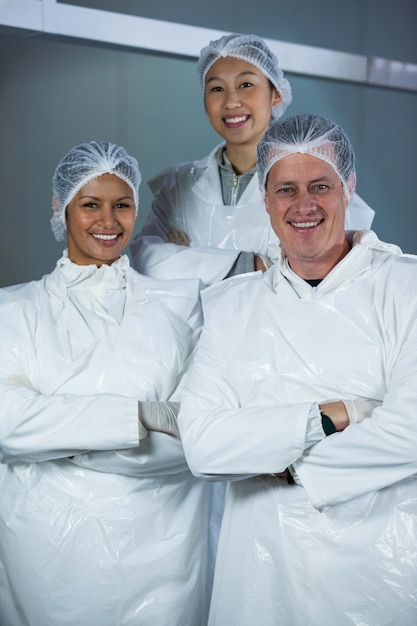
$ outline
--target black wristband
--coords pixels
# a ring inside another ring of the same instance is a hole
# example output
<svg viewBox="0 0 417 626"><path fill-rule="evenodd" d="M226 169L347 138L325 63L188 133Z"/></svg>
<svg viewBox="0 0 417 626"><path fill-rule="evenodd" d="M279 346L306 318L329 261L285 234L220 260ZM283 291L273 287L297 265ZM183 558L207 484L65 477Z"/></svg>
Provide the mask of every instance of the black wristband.
<svg viewBox="0 0 417 626"><path fill-rule="evenodd" d="M289 469L287 469L287 483L290 485L296 484L295 483L294 479Z"/></svg>
<svg viewBox="0 0 417 626"><path fill-rule="evenodd" d="M330 417L328 417L325 413L321 412L321 416L322 426L326 436L328 436L337 432L337 429L334 424Z"/></svg>

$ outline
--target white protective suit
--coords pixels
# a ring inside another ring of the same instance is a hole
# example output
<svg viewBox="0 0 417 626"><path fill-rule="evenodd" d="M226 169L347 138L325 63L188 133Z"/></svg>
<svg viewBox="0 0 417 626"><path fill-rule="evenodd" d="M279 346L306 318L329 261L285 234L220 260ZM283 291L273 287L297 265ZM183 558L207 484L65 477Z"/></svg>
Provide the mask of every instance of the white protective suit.
<svg viewBox="0 0 417 626"><path fill-rule="evenodd" d="M1 626L194 626L205 623L210 592L208 530L211 491L188 471L180 441L166 434L151 432L139 443L138 400L166 400L172 396L199 332L201 312L198 302L198 281L158 281L136 274L125 256L109 266L77 266L64 256L53 272L42 280L0 290L0 622Z"/></svg>
<svg viewBox="0 0 417 626"><path fill-rule="evenodd" d="M235 479L229 485L221 531L209 625L218 626L416 626L417 617L417 259L379 241L373 232L355 233L353 249L315 289L294 274L283 259L266 272L235 277L206 290L205 325L182 399L179 424L187 460L195 475ZM312 403L332 400L364 398L383 401L370 418L325 438L305 451L306 423ZM270 474L283 471L292 464L303 486L292 485Z"/></svg>
<svg viewBox="0 0 417 626"><path fill-rule="evenodd" d="M219 145L208 156L199 161L184 163L176 167L166 170L150 181L149 185L155 197L153 204L142 230L133 240L131 246L133 265L141 273L157 278L184 278L199 277L207 286L220 281L227 275L240 252L245 251L265 255L275 260L278 254L277 238L271 227L269 217L266 212L259 187L258 178L255 174L236 205L224 205L216 155ZM370 229L375 212L355 193L346 211L345 227L349 230ZM186 232L191 242L189 247L168 242L167 234L173 228Z"/></svg>

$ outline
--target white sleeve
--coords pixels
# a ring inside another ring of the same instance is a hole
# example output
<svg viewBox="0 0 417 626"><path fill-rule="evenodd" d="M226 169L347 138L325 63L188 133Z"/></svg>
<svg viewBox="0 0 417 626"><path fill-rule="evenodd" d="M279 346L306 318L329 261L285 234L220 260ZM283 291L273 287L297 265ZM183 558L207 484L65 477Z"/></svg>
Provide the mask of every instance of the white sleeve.
<svg viewBox="0 0 417 626"><path fill-rule="evenodd" d="M45 396L24 385L18 385L5 369L5 361L2 357L0 368L0 462L6 463L18 460L28 462L37 462L70 456L89 450L101 450L130 448L139 446L138 407L136 400L108 394L102 394L94 396L75 396L66 394L50 396Z"/></svg>
<svg viewBox="0 0 417 626"><path fill-rule="evenodd" d="M192 472L198 476L238 479L245 476L281 472L300 456L310 442L306 443L306 434L311 408L311 402L282 407L278 405L241 407L235 390L230 366L227 362L227 347L216 338L216 320L210 320L203 331L193 364L190 369L182 397L178 423L186 457ZM318 426L319 437L324 435ZM240 368L236 363L235 370Z"/></svg>
<svg viewBox="0 0 417 626"><path fill-rule="evenodd" d="M369 492L379 490L396 483L417 473L417 418L416 414L417 400L417 318L414 312L404 340L398 348L399 355L389 375L389 386L381 406L374 410L370 419L348 426L345 430L325 439L305 452L299 460L293 463L294 468L313 504L318 508L350 500Z"/></svg>
<svg viewBox="0 0 417 626"><path fill-rule="evenodd" d="M154 477L180 473L188 470L181 443L178 439L163 433L149 432L147 438L140 441L140 447L123 450L93 451L73 457L72 462L79 466L106 473L111 473L137 477Z"/></svg>
<svg viewBox="0 0 417 626"><path fill-rule="evenodd" d="M155 476L186 471L187 467L181 443L172 436L161 433L148 433L147 437L139 442L138 400L110 394L99 394L92 396L76 396L68 394L45 396L38 393L16 375L11 375L7 372L6 359L3 351L0 368L0 463L8 463L16 461L38 462L74 456L73 463L99 471L136 476Z"/></svg>
<svg viewBox="0 0 417 626"><path fill-rule="evenodd" d="M208 285L218 282L226 276L239 255L240 251L235 250L205 247L192 247L170 243L168 239L168 233L173 227L181 230L180 217L180 205L181 199L177 197L177 193L165 193L161 190L155 198L145 223L139 234L135 236L130 246L133 265L140 273L159 279L186 278L198 278Z"/></svg>

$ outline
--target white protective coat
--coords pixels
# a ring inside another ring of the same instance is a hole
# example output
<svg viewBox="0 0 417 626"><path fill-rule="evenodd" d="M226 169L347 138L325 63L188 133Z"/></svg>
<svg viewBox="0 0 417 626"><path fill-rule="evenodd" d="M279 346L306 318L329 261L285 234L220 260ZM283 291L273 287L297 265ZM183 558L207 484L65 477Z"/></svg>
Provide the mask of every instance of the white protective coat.
<svg viewBox="0 0 417 626"><path fill-rule="evenodd" d="M355 233L353 249L315 289L294 274L282 260L267 272L236 277L206 290L204 309L205 323L194 365L190 369L178 419L186 456L193 473L201 476L230 478L220 538L209 626L416 626L417 617L417 259L379 241L373 232ZM313 402L363 398L383 401L370 418L326 438L305 452L306 421ZM283 471L292 463L303 486L291 485L271 474Z"/></svg>
<svg viewBox="0 0 417 626"><path fill-rule="evenodd" d="M201 313L198 301L198 281L158 281L136 274L124 256L110 266L80 268L63 257L53 272L40 281L0 290L0 622L1 626L193 626L205 623L210 590L208 531L211 490L188 471L180 441L166 434L149 432L146 438L138 442L138 400L166 400L172 396L200 329Z"/></svg>
<svg viewBox="0 0 417 626"><path fill-rule="evenodd" d="M272 229L263 202L257 178L255 174L236 205L223 205L221 183L216 155L219 145L208 156L199 161L185 163L165 171L149 182L155 198L147 219L141 231L134 239L131 245L133 264L141 273L157 278L184 278L199 277L207 286L220 281L227 275L241 250L264 255L275 260L278 254L277 238ZM347 230L370 229L375 212L355 193L346 211L345 226ZM189 247L168 243L167 233L173 228L186 232L191 242Z"/></svg>

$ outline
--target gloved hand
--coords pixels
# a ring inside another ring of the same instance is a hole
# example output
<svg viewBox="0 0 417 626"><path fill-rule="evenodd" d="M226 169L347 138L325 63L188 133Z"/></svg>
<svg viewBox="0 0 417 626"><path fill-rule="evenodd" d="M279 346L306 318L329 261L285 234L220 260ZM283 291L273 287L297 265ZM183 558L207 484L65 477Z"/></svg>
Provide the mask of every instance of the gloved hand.
<svg viewBox="0 0 417 626"><path fill-rule="evenodd" d="M189 246L190 244L190 240L186 232L176 228L172 228L167 234L168 239L170 243L173 243L178 245Z"/></svg>
<svg viewBox="0 0 417 626"><path fill-rule="evenodd" d="M260 270L263 272L268 270L273 264L272 260L268 257L268 256L260 254L256 254L254 258L254 267L256 271Z"/></svg>
<svg viewBox="0 0 417 626"><path fill-rule="evenodd" d="M359 400L342 400L345 406L349 417L350 423L360 423L365 419L370 417L374 409L382 405L381 401L366 399Z"/></svg>
<svg viewBox="0 0 417 626"><path fill-rule="evenodd" d="M344 404L349 420L350 424L362 422L365 419L371 417L373 410L382 405L382 401L363 399L361 400L346 400L340 401ZM300 485L302 484L292 465L287 469L295 484ZM326 406L332 405L336 406L338 402L334 401L329 403L320 403L320 407L324 413L326 411ZM279 476L283 478L285 476ZM345 426L341 429L342 431Z"/></svg>
<svg viewBox="0 0 417 626"><path fill-rule="evenodd" d="M148 430L152 431L163 432L174 436L180 438L179 431L177 425L177 417L180 406L180 402L138 401L139 419L139 439L145 438Z"/></svg>
<svg viewBox="0 0 417 626"><path fill-rule="evenodd" d="M362 422L365 419L371 417L372 411L383 403L379 401L368 399L361 399L359 400L349 400L331 401L323 403L320 403L319 408L321 413L329 417L337 431L343 430L350 424Z"/></svg>

